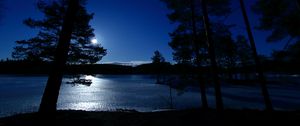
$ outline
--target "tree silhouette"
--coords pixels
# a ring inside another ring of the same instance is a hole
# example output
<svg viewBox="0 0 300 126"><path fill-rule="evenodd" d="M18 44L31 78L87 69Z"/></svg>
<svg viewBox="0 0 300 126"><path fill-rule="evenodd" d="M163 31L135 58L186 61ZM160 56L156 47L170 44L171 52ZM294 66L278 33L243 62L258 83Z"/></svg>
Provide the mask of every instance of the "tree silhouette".
<svg viewBox="0 0 300 126"><path fill-rule="evenodd" d="M106 54L106 50L99 44L95 45L91 44L90 40L95 36L93 32L94 31L89 24L89 22L92 18L94 14L88 14L84 7L85 3L85 0L62 0L47 2L40 0L37 4L37 8L45 15L45 19L41 20L35 20L31 18L24 20L24 24L31 28L35 28L39 29L38 35L36 37L26 40L21 40L16 42L17 44L13 53L12 54L13 58L18 59L24 59L36 62L36 61L40 61L53 62L53 67L52 71L49 76L45 90L41 102L39 112L55 112L56 108L56 104L62 79L62 75L64 70L66 61L69 63L77 64L82 63L94 63L100 60Z"/></svg>
<svg viewBox="0 0 300 126"><path fill-rule="evenodd" d="M286 39L288 40L286 44L287 45L288 45L292 42L299 41L300 31L300 23L299 25L300 19L300 11L299 0L259 0L253 5L252 9L256 14L260 15L259 23L257 27L260 30L267 30L272 32L270 36L268 36L267 41L270 42L275 42Z"/></svg>
<svg viewBox="0 0 300 126"><path fill-rule="evenodd" d="M205 85L203 81L202 82L203 78L201 78L201 64L201 55L199 51L200 49L199 44L196 43L200 40L197 40L198 38L197 26L196 21L196 12L195 1L193 0L191 0L191 9L192 25L192 38L193 46L193 50L196 56L195 55L195 60L198 70L198 79L200 83L201 96L202 106L204 110L208 109L207 97L206 94Z"/></svg>
<svg viewBox="0 0 300 126"><path fill-rule="evenodd" d="M248 73L247 69L248 67L253 65L254 63L253 57L252 54L251 56L252 52L250 45L249 45L247 40L245 36L239 35L238 35L236 39L236 45L237 57L239 62L239 66L241 69L241 74L243 74L245 80L248 80L249 78L247 73Z"/></svg>
<svg viewBox="0 0 300 126"><path fill-rule="evenodd" d="M269 94L266 84L266 82L262 69L261 64L259 58L257 54L256 48L253 35L251 29L250 25L246 11L245 6L243 0L240 0L240 4L241 8L245 23L248 35L250 42L251 50L252 48L252 53L254 58L256 70L258 74L258 79L260 82L261 87L263 96L264 98L265 106L268 111L272 111L273 109L271 100Z"/></svg>
<svg viewBox="0 0 300 126"><path fill-rule="evenodd" d="M215 49L214 44L212 40L210 24L208 13L207 4L206 0L202 0L202 9L204 21L204 25L206 34L206 38L208 49L208 51L212 68L213 74L213 79L215 86L215 90L216 104L216 108L218 111L222 111L223 109L223 102L222 98L221 89L220 81L218 73L218 68L215 55Z"/></svg>
<svg viewBox="0 0 300 126"><path fill-rule="evenodd" d="M300 68L296 65L300 63L299 59L300 51L300 36L300 23L299 25L300 19L300 4L299 0L261 0L256 2L253 6L253 10L256 14L260 15L259 25L256 27L260 30L262 30L271 31L271 35L268 36L267 41L270 42L286 42L285 46L284 46L281 54L285 53L286 55L287 62L289 62L289 67L293 66L295 70L295 68ZM274 52L275 54L278 52Z"/></svg>
<svg viewBox="0 0 300 126"><path fill-rule="evenodd" d="M169 44L173 50L173 56L174 60L181 64L189 64L197 66L199 84L200 82L201 92L205 92L205 87L202 82L203 78L201 78L202 71L201 66L206 65L212 60L208 60L208 50L206 42L206 35L204 24L202 19L203 15L202 5L201 1L195 0L162 0L172 12L168 16L169 20L174 23L178 24L176 30L169 34L172 40ZM208 12L216 19L230 13L229 1L225 0L210 0L208 3ZM206 95L202 93L202 100L203 107L207 106L206 102ZM223 21L216 20L215 22L209 22L213 25L218 25L223 23ZM217 34L220 34L220 32L215 32L216 30L213 31Z"/></svg>
<svg viewBox="0 0 300 126"><path fill-rule="evenodd" d="M72 37L72 33L75 23L76 15L79 11L79 1L77 0L70 0L68 6L66 13L64 17L61 33L60 33L57 47L54 59L54 65L53 63L54 70L50 73L44 93L42 99L39 110L40 113L54 113L56 110L56 105L59 93L61 83L63 74L63 70L65 66L67 59L70 42Z"/></svg>
<svg viewBox="0 0 300 126"><path fill-rule="evenodd" d="M180 64L185 64L185 66L190 65L197 65L197 71L198 75L197 76L201 92L202 108L207 108L208 107L206 95L205 91L205 87L203 79L201 77L201 66L203 61L206 54L206 48L204 43L200 37L203 37L203 27L201 24L202 21L200 17L202 16L199 10L199 4L194 0L163 0L170 10L171 9L174 11L168 15L169 20L179 24L176 30L169 34L172 40L169 44L173 51L173 57L175 61ZM182 78L187 78L186 71L181 69Z"/></svg>
<svg viewBox="0 0 300 126"><path fill-rule="evenodd" d="M296 65L296 64L299 64L300 62L299 55L300 57L300 42L298 42L288 47L286 51L288 55L288 59L290 63L291 62ZM298 66L298 68L300 67L298 65L296 66L294 67L297 67Z"/></svg>
<svg viewBox="0 0 300 126"><path fill-rule="evenodd" d="M156 82L157 84L162 83L163 83L160 78L161 78L161 75L163 71L165 63L166 63L165 60L165 59L160 52L156 50L154 53L154 56L150 59L152 59L152 64L154 65L155 71L157 75L156 76Z"/></svg>
<svg viewBox="0 0 300 126"><path fill-rule="evenodd" d="M59 36L62 29L63 19L66 13L66 9L69 0L62 0L47 2L40 0L37 4L37 9L44 14L45 18L41 20L35 20L31 18L24 20L24 24L31 28L38 29L39 31L36 37L26 40L22 40L16 41L17 45L14 49L14 51L11 56L16 59L26 59L32 61L45 61L49 62L54 61L55 49L59 40ZM89 24L90 20L93 18L93 14L88 14L86 9L84 8L85 0L80 0L80 5L78 13L76 15L70 44L70 48L68 52L68 63L76 64L83 63L95 63L100 60L106 55L106 50L99 44L92 44L91 41L95 36L93 32L94 30Z"/></svg>
<svg viewBox="0 0 300 126"><path fill-rule="evenodd" d="M170 10L173 10L173 12L169 14L168 15L169 20L174 23L178 23L178 28L177 26L176 30L169 34L172 39L172 40L169 44L172 49L174 50L173 53L173 58L177 63L184 64L191 64L193 61L193 49L192 51L193 46L191 41L193 36L191 35L192 29L190 24L192 23L192 17L191 6L194 1L188 0L162 0L167 6ZM196 17L196 14L192 15Z"/></svg>
<svg viewBox="0 0 300 126"><path fill-rule="evenodd" d="M300 70L299 63L300 65L300 58L299 60L300 54L300 42L297 42L287 47L285 50L273 51L272 56L272 57L274 61L274 65L281 69L278 69L283 72L283 71L288 72L296 72Z"/></svg>
<svg viewBox="0 0 300 126"><path fill-rule="evenodd" d="M152 63L157 64L165 62L165 59L162 55L157 49L154 53L154 56L150 59L152 59Z"/></svg>
<svg viewBox="0 0 300 126"><path fill-rule="evenodd" d="M46 19L40 20L35 20L31 18L24 20L24 24L32 28L39 29L37 36L27 40L16 41L17 45L14 49L12 56L12 58L26 60L33 62L51 62L53 65L52 72L50 72L46 87L42 99L39 110L39 112L46 113L52 113L56 111L56 105L58 97L63 74L66 62L70 64L86 64L95 63L100 60L106 55L106 50L99 44L93 44L89 41L95 36L93 32L94 31L89 24L89 21L93 18L93 14L88 14L84 6L85 4L85 0L60 0L48 2L41 0L37 1L37 7L44 15Z"/></svg>
<svg viewBox="0 0 300 126"><path fill-rule="evenodd" d="M226 33L224 36L220 36L220 39L223 41L216 41L216 53L217 61L218 65L224 69L228 76L229 81L230 80L233 80L234 70L236 68L238 59L237 46L236 42L233 39L231 35L231 34L226 35Z"/></svg>

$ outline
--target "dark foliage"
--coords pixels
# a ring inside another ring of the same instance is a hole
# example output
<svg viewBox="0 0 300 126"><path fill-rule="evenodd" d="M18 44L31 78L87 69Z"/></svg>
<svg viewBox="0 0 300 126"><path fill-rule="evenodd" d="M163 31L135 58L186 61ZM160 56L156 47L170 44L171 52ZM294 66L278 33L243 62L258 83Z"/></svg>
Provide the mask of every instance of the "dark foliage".
<svg viewBox="0 0 300 126"><path fill-rule="evenodd" d="M203 18L203 14L201 9L201 5L200 1L196 0L162 0L172 12L168 16L169 20L173 23L178 24L177 28L173 32L169 33L172 40L169 42L169 46L173 49L173 59L178 63L191 64L196 65L196 55L200 54L199 55L199 60L201 60L201 65L207 65L209 61L208 59L208 55L206 42L204 25ZM210 0L208 3L209 14L215 19L211 22L212 28L214 41L220 41L217 43L223 45L223 36L230 34L229 29L232 26L223 23L224 18L232 11L229 7L230 3L228 0ZM193 26L193 21L195 23Z"/></svg>
<svg viewBox="0 0 300 126"><path fill-rule="evenodd" d="M68 0L61 0L49 2L39 0L37 4L38 10L43 13L45 18L41 20L37 20L30 18L24 20L24 24L29 27L35 29L39 29L37 36L26 40L22 40L16 41L17 45L14 49L14 51L11 56L16 59L24 59L34 61L53 61L56 48L59 38L58 38L61 33L62 26L63 22L63 18L65 17ZM92 44L91 41L95 36L93 32L95 31L89 24L90 20L93 18L93 14L89 14L84 7L85 2L82 0L80 7L75 19L74 28L72 32L72 36L71 40L70 47L68 54L68 62L73 64L84 63L95 63L100 60L106 55L106 50L99 44Z"/></svg>
<svg viewBox="0 0 300 126"><path fill-rule="evenodd" d="M286 38L290 38L297 39L299 42L300 30L300 23L299 25L300 19L300 13L299 2L298 4L296 0L258 0L252 8L256 14L260 15L259 25L257 27L258 29L263 30L267 30L272 31L272 34L266 39L270 42L282 40Z"/></svg>

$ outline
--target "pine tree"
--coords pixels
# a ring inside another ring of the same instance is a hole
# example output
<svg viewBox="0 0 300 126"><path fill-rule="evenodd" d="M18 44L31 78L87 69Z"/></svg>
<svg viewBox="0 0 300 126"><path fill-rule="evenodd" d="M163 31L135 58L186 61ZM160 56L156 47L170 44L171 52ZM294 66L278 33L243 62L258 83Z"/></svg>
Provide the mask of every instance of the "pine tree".
<svg viewBox="0 0 300 126"><path fill-rule="evenodd" d="M156 50L154 53L153 57L151 58L152 60L152 65L154 66L154 70L156 74L156 82L157 84L161 83L165 83L163 81L165 80L161 80L161 78L165 68L164 68L166 64L165 59L160 52Z"/></svg>
<svg viewBox="0 0 300 126"><path fill-rule="evenodd" d="M252 51L253 59L254 57L256 71L258 74L258 79L260 82L262 92L262 96L263 95L266 108L266 110L271 111L273 110L272 102L271 101L268 90L266 84L266 80L264 75L263 72L261 63L257 53L256 46L254 40L254 39L251 28L246 11L245 7L244 2L243 0L240 0L240 4L241 8L245 23L247 32L248 33L248 37L250 42L250 46Z"/></svg>
<svg viewBox="0 0 300 126"><path fill-rule="evenodd" d="M154 53L154 56L150 59L152 59L152 63L155 64L164 63L165 61L165 59L160 52L156 50Z"/></svg>
<svg viewBox="0 0 300 126"><path fill-rule="evenodd" d="M202 103L204 108L207 106L205 91L205 86L202 84L204 79L200 77L202 76L201 66L205 64L206 65L213 60L208 60L208 50L206 40L206 35L203 18L203 9L202 4L200 0L162 0L172 12L168 16L169 20L174 23L178 24L177 29L169 34L172 40L169 44L173 50L173 54L174 60L179 63L190 64L197 66L198 78L200 84L201 90ZM221 17L229 13L230 13L229 2L228 0L209 0L208 3L208 13L209 13L216 18ZM210 24L215 25L223 22L214 21L216 22L210 22ZM219 34L213 30L212 30L214 33ZM221 96L217 96L219 100Z"/></svg>
<svg viewBox="0 0 300 126"><path fill-rule="evenodd" d="M34 62L38 61L47 62L52 62L52 70L49 74L47 84L42 99L39 110L40 112L50 116L56 111L56 105L66 63L78 64L83 63L95 63L100 60L104 56L106 55L106 50L99 44L93 44L89 41L95 36L89 22L92 18L94 14L88 14L84 6L85 4L85 0L69 0L45 1L39 0L37 4L38 9L45 15L45 19L41 20L27 19L23 23L31 28L35 28L39 30L37 36L30 39L17 41L17 45L12 55L14 59L23 59Z"/></svg>
<svg viewBox="0 0 300 126"><path fill-rule="evenodd" d="M43 61L50 62L54 60L55 49L56 49L61 31L63 22L63 19L65 16L68 3L69 0L64 0L52 1L52 3L47 2L42 0L39 0L37 4L38 10L42 12L45 18L41 20L37 20L30 18L24 20L24 24L33 29L38 29L38 34L34 37L26 40L22 40L16 41L17 45L14 49L14 51L11 56L16 59L24 59L32 61ZM68 63L78 64L81 63L95 63L102 59L102 57L106 55L106 50L99 44L92 44L91 41L95 36L93 32L95 31L89 24L90 20L93 18L93 14L89 14L84 7L85 3L85 0L80 0L80 4L79 11L76 15L74 24L74 28L72 32L72 36L69 50L68 55Z"/></svg>
<svg viewBox="0 0 300 126"><path fill-rule="evenodd" d="M300 34L300 7L299 0L259 0L252 6L252 10L258 15L260 16L259 21L259 25L258 23L257 29L267 31L271 31L271 35L268 36L267 41L270 42L275 42L283 40L288 40L286 44L285 49L290 44L293 42L299 42L300 40L299 38Z"/></svg>

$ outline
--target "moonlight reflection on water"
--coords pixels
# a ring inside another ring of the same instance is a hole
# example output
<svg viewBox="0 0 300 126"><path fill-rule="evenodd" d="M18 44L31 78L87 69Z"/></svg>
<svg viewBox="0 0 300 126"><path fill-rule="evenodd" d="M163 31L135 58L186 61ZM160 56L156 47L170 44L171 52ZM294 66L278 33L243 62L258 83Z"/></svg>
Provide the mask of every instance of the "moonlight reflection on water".
<svg viewBox="0 0 300 126"><path fill-rule="evenodd" d="M93 83L89 86L79 85L71 87L70 89L70 85L63 85L61 91L59 98L58 105L58 109L68 109L83 110L92 111L97 110L103 111L121 109L134 109L138 111L151 111L153 110L169 108L169 90L167 86L154 84L155 78L150 76L132 75L115 75L93 76L87 75L84 79L91 79ZM173 94L175 107L180 108L200 107L200 97L199 93L195 92L189 92L183 95L177 95L175 90Z"/></svg>
<svg viewBox="0 0 300 126"><path fill-rule="evenodd" d="M111 95L105 91L107 88L107 83L109 83L109 80L104 79L95 77L90 75L86 75L84 78L92 81L92 83L90 86L82 85L77 85L70 88L69 85L63 85L62 87L61 94L59 97L58 105L58 109L64 109L85 110L90 111L101 110L106 110L108 109L105 109L110 107L105 100L111 99L109 95Z"/></svg>
<svg viewBox="0 0 300 126"><path fill-rule="evenodd" d="M73 110L100 111L107 111L121 109L134 109L138 111L150 111L169 108L170 99L169 98L169 90L168 86L155 84L155 77L148 75L100 75L92 76L88 75L82 77L93 80L91 86L66 84L71 78L64 78L61 88L57 105L58 109ZM31 112L37 112L40 102L47 80L47 76L33 76L11 75L0 75L0 117L7 116L18 113ZM242 108L263 109L264 106L259 87L251 86L237 86L223 85L222 91L225 108ZM300 94L299 92L300 86L295 85L290 87L288 86L283 87L279 85L270 85L269 87L275 109L276 108L291 110L299 110L300 102ZM201 106L201 102L200 92L191 90L186 92L181 95L177 95L178 91L172 91L173 100L173 104L176 109L180 109L200 107ZM213 87L207 87L207 94L209 106L213 107L215 106L214 95L214 91Z"/></svg>

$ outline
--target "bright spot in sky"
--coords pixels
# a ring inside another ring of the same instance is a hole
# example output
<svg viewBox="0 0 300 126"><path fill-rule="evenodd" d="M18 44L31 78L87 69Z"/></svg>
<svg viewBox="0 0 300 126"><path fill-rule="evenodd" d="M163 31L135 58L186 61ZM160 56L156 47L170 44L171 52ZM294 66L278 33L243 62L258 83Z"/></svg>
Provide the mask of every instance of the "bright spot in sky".
<svg viewBox="0 0 300 126"><path fill-rule="evenodd" d="M92 44L97 44L98 42L99 41L95 38L94 37L91 41Z"/></svg>

